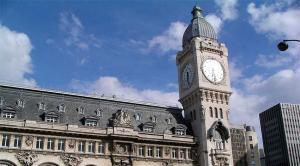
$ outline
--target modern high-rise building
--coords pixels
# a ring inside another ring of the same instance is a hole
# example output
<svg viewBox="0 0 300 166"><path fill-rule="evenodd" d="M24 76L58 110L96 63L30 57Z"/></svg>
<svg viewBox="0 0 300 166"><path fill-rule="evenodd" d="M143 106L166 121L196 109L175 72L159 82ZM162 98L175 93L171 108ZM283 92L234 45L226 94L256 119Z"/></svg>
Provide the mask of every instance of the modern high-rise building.
<svg viewBox="0 0 300 166"><path fill-rule="evenodd" d="M296 166L300 165L300 137L299 133L300 123L300 105L298 104L280 103L259 114L263 140L265 155L265 161L267 166Z"/></svg>
<svg viewBox="0 0 300 166"><path fill-rule="evenodd" d="M234 166L260 166L260 160L259 153L257 136L255 130L253 126L241 125L235 125L231 124L230 130L231 134L231 137L232 149Z"/></svg>

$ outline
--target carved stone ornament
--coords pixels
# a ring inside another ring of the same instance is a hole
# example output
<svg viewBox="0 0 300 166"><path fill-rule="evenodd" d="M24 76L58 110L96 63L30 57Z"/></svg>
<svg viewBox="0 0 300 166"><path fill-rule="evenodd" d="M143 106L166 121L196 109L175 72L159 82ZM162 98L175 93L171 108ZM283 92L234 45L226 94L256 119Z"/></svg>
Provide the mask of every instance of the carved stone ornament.
<svg viewBox="0 0 300 166"><path fill-rule="evenodd" d="M33 163L37 161L38 156L35 153L31 152L21 152L16 155L16 156L20 163L24 166L29 166L33 165Z"/></svg>
<svg viewBox="0 0 300 166"><path fill-rule="evenodd" d="M162 166L173 166L173 164L169 161L164 161L162 164Z"/></svg>
<svg viewBox="0 0 300 166"><path fill-rule="evenodd" d="M72 149L75 147L75 142L76 144L75 140L70 140L68 144L69 148Z"/></svg>
<svg viewBox="0 0 300 166"><path fill-rule="evenodd" d="M82 161L82 159L78 156L68 154L64 154L60 156L60 157L64 163L65 165L66 166L78 166Z"/></svg>
<svg viewBox="0 0 300 166"><path fill-rule="evenodd" d="M119 110L115 115L114 119L113 120L113 126L116 127L132 128L131 120L130 115L126 112L122 110Z"/></svg>
<svg viewBox="0 0 300 166"><path fill-rule="evenodd" d="M30 146L34 143L33 142L34 137L32 136L26 136L25 140L25 144L28 146Z"/></svg>
<svg viewBox="0 0 300 166"><path fill-rule="evenodd" d="M118 154L129 154L129 145L119 144L115 144L114 147L114 152Z"/></svg>
<svg viewBox="0 0 300 166"><path fill-rule="evenodd" d="M132 166L132 162L131 162L130 158L124 157L112 157L112 160L113 166Z"/></svg>

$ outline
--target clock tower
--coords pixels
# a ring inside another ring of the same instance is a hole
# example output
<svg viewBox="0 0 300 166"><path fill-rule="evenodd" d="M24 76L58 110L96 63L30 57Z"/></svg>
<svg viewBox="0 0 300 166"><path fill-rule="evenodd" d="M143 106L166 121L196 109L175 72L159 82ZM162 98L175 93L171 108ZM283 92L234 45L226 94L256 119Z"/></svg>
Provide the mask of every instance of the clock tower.
<svg viewBox="0 0 300 166"><path fill-rule="evenodd" d="M231 94L228 61L228 52L225 44L219 42L212 26L206 21L202 15L202 11L200 7L195 6L192 11L193 17L190 24L184 33L182 43L183 49L177 53L176 61L178 72L178 74L180 101L183 106L185 113L185 117L191 124L197 144L197 152L195 153L195 157L200 166L232 166L233 164L231 145L228 116L229 110L229 98Z"/></svg>

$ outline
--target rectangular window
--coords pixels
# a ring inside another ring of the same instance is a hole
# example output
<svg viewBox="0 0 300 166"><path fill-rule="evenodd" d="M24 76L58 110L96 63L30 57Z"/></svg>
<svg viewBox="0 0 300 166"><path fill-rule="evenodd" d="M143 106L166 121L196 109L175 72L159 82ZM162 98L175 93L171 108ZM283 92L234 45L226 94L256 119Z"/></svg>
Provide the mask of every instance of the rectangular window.
<svg viewBox="0 0 300 166"><path fill-rule="evenodd" d="M180 149L179 154L180 159L185 159L185 153L184 149Z"/></svg>
<svg viewBox="0 0 300 166"><path fill-rule="evenodd" d="M210 117L213 117L213 112L212 107L208 108L210 109Z"/></svg>
<svg viewBox="0 0 300 166"><path fill-rule="evenodd" d="M151 146L149 146L147 150L147 156L149 157L153 157L153 147Z"/></svg>
<svg viewBox="0 0 300 166"><path fill-rule="evenodd" d="M161 158L162 156L162 147L156 147L156 157Z"/></svg>
<svg viewBox="0 0 300 166"><path fill-rule="evenodd" d="M85 152L85 142L83 141L79 141L78 146L78 151L81 152Z"/></svg>
<svg viewBox="0 0 300 166"><path fill-rule="evenodd" d="M174 159L178 158L178 150L173 148L172 149L172 158Z"/></svg>
<svg viewBox="0 0 300 166"><path fill-rule="evenodd" d="M88 145L88 152L90 153L94 153L95 151L95 143L93 142L89 142Z"/></svg>
<svg viewBox="0 0 300 166"><path fill-rule="evenodd" d="M252 143L251 145L250 143L250 149L253 149L254 148Z"/></svg>
<svg viewBox="0 0 300 166"><path fill-rule="evenodd" d="M15 117L15 113L9 112L4 112L2 115L3 118L11 119Z"/></svg>
<svg viewBox="0 0 300 166"><path fill-rule="evenodd" d="M249 141L252 141L252 136L249 136Z"/></svg>
<svg viewBox="0 0 300 166"><path fill-rule="evenodd" d="M197 117L196 113L195 109L194 111L193 109L194 119L195 121L196 119L196 115Z"/></svg>
<svg viewBox="0 0 300 166"><path fill-rule="evenodd" d="M103 154L105 153L105 147L104 143L99 143L98 146L98 153Z"/></svg>
<svg viewBox="0 0 300 166"><path fill-rule="evenodd" d="M45 121L48 122L54 123L58 121L58 118L54 117L46 117Z"/></svg>
<svg viewBox="0 0 300 166"><path fill-rule="evenodd" d="M65 149L65 139L59 139L58 142L58 150L64 151Z"/></svg>
<svg viewBox="0 0 300 166"><path fill-rule="evenodd" d="M36 142L36 149L43 149L44 147L44 138L40 137L37 137Z"/></svg>
<svg viewBox="0 0 300 166"><path fill-rule="evenodd" d="M94 121L86 121L85 125L88 126L92 126L93 127L97 125L98 124Z"/></svg>
<svg viewBox="0 0 300 166"><path fill-rule="evenodd" d="M9 147L10 141L10 135L6 134L3 134L2 141L2 147Z"/></svg>
<svg viewBox="0 0 300 166"><path fill-rule="evenodd" d="M188 159L191 159L191 149L187 149L187 155Z"/></svg>
<svg viewBox="0 0 300 166"><path fill-rule="evenodd" d="M218 118L218 111L216 107L215 110L215 117Z"/></svg>
<svg viewBox="0 0 300 166"><path fill-rule="evenodd" d="M153 132L153 128L149 127L145 127L143 131L145 132L149 132L149 133Z"/></svg>
<svg viewBox="0 0 300 166"><path fill-rule="evenodd" d="M224 110L220 109L220 118L223 119L223 111Z"/></svg>
<svg viewBox="0 0 300 166"><path fill-rule="evenodd" d="M17 135L15 135L14 138L14 147L17 148L21 148L21 143L22 137Z"/></svg>
<svg viewBox="0 0 300 166"><path fill-rule="evenodd" d="M47 145L47 149L50 150L54 150L54 138L48 138Z"/></svg>
<svg viewBox="0 0 300 166"><path fill-rule="evenodd" d="M185 135L185 131L183 130L176 130L176 135Z"/></svg>
<svg viewBox="0 0 300 166"><path fill-rule="evenodd" d="M145 147L143 146L139 146L138 153L139 156L145 156L144 149L145 151Z"/></svg>

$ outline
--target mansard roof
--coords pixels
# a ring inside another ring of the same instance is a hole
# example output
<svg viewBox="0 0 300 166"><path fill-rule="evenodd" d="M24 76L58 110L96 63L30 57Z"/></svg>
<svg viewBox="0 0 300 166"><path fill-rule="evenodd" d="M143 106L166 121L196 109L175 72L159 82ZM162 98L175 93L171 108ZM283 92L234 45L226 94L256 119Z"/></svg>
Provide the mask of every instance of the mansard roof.
<svg viewBox="0 0 300 166"><path fill-rule="evenodd" d="M41 89L7 85L0 85L0 97L4 97L4 104L0 108L0 113L4 107L9 107L16 108L16 100L22 99L24 102L24 107L16 109L16 116L13 120L22 120L45 121L41 117L47 113L53 112L57 113L59 119L58 123L83 126L82 119L90 117L98 117L96 128L103 128L112 127L110 121L119 110L127 112L130 117L133 129L137 131L141 131L140 126L150 121L153 116L157 117L155 134L162 134L181 124L188 126L182 115L182 109L180 108L142 102L136 102L129 100L122 100L114 98L107 98L80 94L61 92ZM39 109L38 104L42 102L46 105L45 110ZM63 104L65 108L64 112L59 110L58 106ZM97 116L96 110L101 110L102 112L101 117ZM168 125L168 119L172 118L172 123ZM135 118L136 113L140 115L139 119ZM192 133L188 129L187 134ZM83 110L79 109L83 107Z"/></svg>

